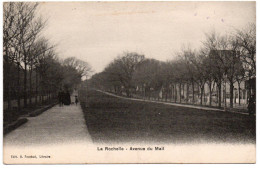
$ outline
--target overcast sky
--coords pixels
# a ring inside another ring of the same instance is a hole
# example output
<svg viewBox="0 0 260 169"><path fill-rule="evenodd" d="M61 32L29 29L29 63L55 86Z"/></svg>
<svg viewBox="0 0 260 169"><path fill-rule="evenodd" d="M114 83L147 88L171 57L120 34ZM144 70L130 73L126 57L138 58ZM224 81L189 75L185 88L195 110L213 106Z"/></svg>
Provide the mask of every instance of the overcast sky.
<svg viewBox="0 0 260 169"><path fill-rule="evenodd" d="M205 37L204 33L214 30L221 33L229 32L237 28L243 28L249 23L255 22L255 2L71 2L49 2L47 3L41 3L39 9L39 13L48 19L48 24L43 33L53 43L57 44L57 51L61 58L73 56L88 62L96 72L102 71L107 64L124 51L134 51L143 54L149 58L153 58L164 61L174 58L174 53L180 50L183 44L190 44L191 47L198 48Z"/></svg>

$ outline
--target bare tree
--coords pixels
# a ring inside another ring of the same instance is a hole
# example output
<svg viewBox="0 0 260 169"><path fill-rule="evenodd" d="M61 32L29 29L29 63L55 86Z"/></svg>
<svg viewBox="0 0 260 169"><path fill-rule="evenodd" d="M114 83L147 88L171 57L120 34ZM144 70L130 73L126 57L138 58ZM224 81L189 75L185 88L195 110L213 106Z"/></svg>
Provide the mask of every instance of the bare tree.
<svg viewBox="0 0 260 169"><path fill-rule="evenodd" d="M208 86L209 90L209 105L212 106L212 94L215 86L214 75L213 76L214 70L213 72L212 68L214 64L214 62L212 62L212 59L210 59L207 52L205 52L202 48L201 53L202 51L203 55L208 56L204 58L204 62L203 62L205 67L206 75L205 73L206 77L206 82Z"/></svg>
<svg viewBox="0 0 260 169"><path fill-rule="evenodd" d="M189 84L191 84L192 88L192 103L194 103L195 99L195 91L196 73L196 68L194 64L196 55L196 52L192 50L189 46L187 47L183 46L181 53L179 55L179 59L183 59L184 64L182 65L184 66L183 69L185 76L184 74L183 79L185 79L187 86L187 102L189 98Z"/></svg>
<svg viewBox="0 0 260 169"><path fill-rule="evenodd" d="M17 19L16 26L18 30L19 34L16 39L18 43L17 48L19 48L20 53L22 57L21 61L24 62L20 65L23 67L24 73L24 107L28 106L27 105L27 75L28 65L30 61L30 57L31 49L40 32L44 27L45 25L45 21L43 21L41 17L37 17L36 15L36 11L38 4L38 3L21 2L17 2L16 4L15 2L17 14Z"/></svg>
<svg viewBox="0 0 260 169"><path fill-rule="evenodd" d="M137 86L141 87L145 90L144 91L143 95L148 95L149 100L152 92L150 89L157 90L162 87L161 86L160 71L162 66L160 61L153 59L144 59L139 65L135 71L133 75L133 83Z"/></svg>
<svg viewBox="0 0 260 169"><path fill-rule="evenodd" d="M246 75L249 81L248 80L249 87L248 85L249 90L248 91L249 97L251 94L251 90L253 90L253 94L256 94L255 80L256 74L256 27L255 23L250 23L246 28L239 30L237 30L236 37L241 48L240 52L240 56L243 63L243 66L245 70Z"/></svg>
<svg viewBox="0 0 260 169"><path fill-rule="evenodd" d="M202 106L203 102L203 96L205 88L204 89L205 85L205 84L207 81L208 80L206 63L204 63L208 60L206 60L206 56L203 52L199 52L196 56L194 60L192 60L192 62L195 68L195 78L200 89L200 103Z"/></svg>
<svg viewBox="0 0 260 169"><path fill-rule="evenodd" d="M13 48L14 44L14 40L19 34L18 29L16 25L17 19L17 12L15 3L11 2L7 3L6 1L3 6L3 38L4 58L4 81L7 83L4 83L7 95L8 104L8 108L10 111L11 107L11 101L10 84L11 78L10 69L11 65L14 60L15 53Z"/></svg>
<svg viewBox="0 0 260 169"><path fill-rule="evenodd" d="M240 76L239 74L244 72L241 71L241 69L243 69L240 58L239 45L237 39L232 38L234 37L229 37L228 42L228 48L229 50L225 52L224 59L225 69L225 73L230 85L230 107L233 108L234 92L234 84L236 80L236 76ZM242 76L244 75L240 75Z"/></svg>
<svg viewBox="0 0 260 169"><path fill-rule="evenodd" d="M75 57L70 57L66 59L65 59L63 63L64 63L64 65L73 67L74 68L80 73L83 78L87 78L92 71L92 69L90 65L86 62L82 60L78 59Z"/></svg>
<svg viewBox="0 0 260 169"><path fill-rule="evenodd" d="M37 104L37 100L38 84L38 73L36 69L38 68L39 60L42 56L43 58L46 52L53 50L54 46L49 44L48 40L42 37L36 40L35 43L33 43L29 52L28 62L29 74L29 100L30 106L32 103L32 95L33 91L32 87L32 74L34 73L36 78L35 83L36 81L35 87L36 91L34 95L35 95L36 102Z"/></svg>
<svg viewBox="0 0 260 169"><path fill-rule="evenodd" d="M241 60L246 64L244 65L248 65L247 69L245 70L248 72L248 76L255 76L256 74L256 25L253 23L251 23L245 28L241 30L237 30L236 36L238 43L238 44L241 48Z"/></svg>
<svg viewBox="0 0 260 169"><path fill-rule="evenodd" d="M127 96L130 96L130 90L133 86L132 85L132 80L134 72L137 68L139 63L140 64L144 59L144 56L134 52L124 52L124 53L112 62L107 69L106 68L108 74L113 74L115 78L117 78L121 83L121 84L125 89Z"/></svg>
<svg viewBox="0 0 260 169"><path fill-rule="evenodd" d="M217 35L216 32L212 32L208 34L206 34L206 39L203 43L205 48L205 51L207 51L209 59L210 59L209 62L214 64L211 64L212 74L213 77L215 82L217 85L218 93L217 91L218 101L218 107L221 107L221 100L222 102L221 96L221 92L223 79L224 75L226 72L225 62L223 58L224 55L227 48L228 43L227 45L226 37L224 36Z"/></svg>

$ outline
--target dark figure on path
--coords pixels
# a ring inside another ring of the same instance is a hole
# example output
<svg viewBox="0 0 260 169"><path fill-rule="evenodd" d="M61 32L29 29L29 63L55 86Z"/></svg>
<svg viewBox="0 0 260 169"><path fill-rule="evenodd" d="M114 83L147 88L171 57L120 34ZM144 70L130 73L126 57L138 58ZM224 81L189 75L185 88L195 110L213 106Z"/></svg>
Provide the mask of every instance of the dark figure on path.
<svg viewBox="0 0 260 169"><path fill-rule="evenodd" d="M76 95L75 98L75 102L77 106L78 101L78 97Z"/></svg>
<svg viewBox="0 0 260 169"><path fill-rule="evenodd" d="M253 95L251 95L249 99L248 109L249 115L251 115L255 114L256 108L256 103L255 96Z"/></svg>
<svg viewBox="0 0 260 169"><path fill-rule="evenodd" d="M65 95L64 96L64 105L70 105L71 104L71 100L69 91L66 91Z"/></svg>
<svg viewBox="0 0 260 169"><path fill-rule="evenodd" d="M64 101L64 92L61 90L59 90L58 94L58 98L60 108L62 105L63 107Z"/></svg>

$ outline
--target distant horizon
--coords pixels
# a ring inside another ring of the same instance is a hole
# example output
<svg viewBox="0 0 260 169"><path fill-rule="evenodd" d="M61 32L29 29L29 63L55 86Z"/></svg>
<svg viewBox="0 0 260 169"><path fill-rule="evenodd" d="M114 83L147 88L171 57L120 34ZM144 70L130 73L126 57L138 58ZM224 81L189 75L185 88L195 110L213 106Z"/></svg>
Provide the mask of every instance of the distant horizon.
<svg viewBox="0 0 260 169"><path fill-rule="evenodd" d="M161 61L165 61L173 59L175 53L179 51L183 45L188 45L192 48L197 49L202 46L202 42L205 38L205 33L215 30L217 33L224 34L238 29L242 29L250 23L256 23L255 8L255 2L64 2L40 2L38 13L48 19L48 23L43 33L53 44L57 44L57 52L61 60L70 57L75 57L89 63L94 70L93 74L101 72L112 60L125 51L134 52L144 54L146 58L153 58Z"/></svg>

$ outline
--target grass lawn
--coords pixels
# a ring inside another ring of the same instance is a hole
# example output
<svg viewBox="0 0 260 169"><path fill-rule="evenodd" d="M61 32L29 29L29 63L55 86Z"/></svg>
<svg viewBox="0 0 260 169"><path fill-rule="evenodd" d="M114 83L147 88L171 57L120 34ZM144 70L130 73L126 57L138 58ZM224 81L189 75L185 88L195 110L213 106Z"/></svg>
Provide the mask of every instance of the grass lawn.
<svg viewBox="0 0 260 169"><path fill-rule="evenodd" d="M146 143L150 142L159 143L189 143L218 142L247 143L245 142L255 143L256 135L255 122L256 124L255 116L251 116L232 113L226 113L218 111L210 111L166 105L154 103L147 103L139 101L134 101L122 99L107 95L97 91L87 91L87 98L85 102L81 102L87 126L90 134L94 142L103 143L101 142L109 143L132 142Z"/></svg>

